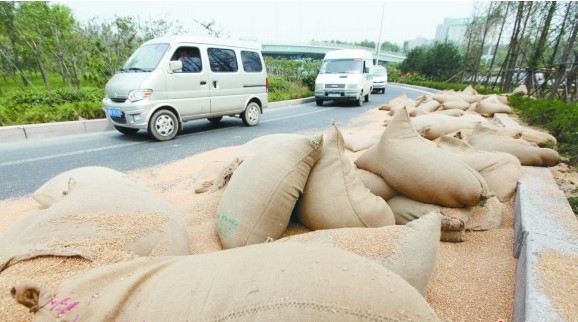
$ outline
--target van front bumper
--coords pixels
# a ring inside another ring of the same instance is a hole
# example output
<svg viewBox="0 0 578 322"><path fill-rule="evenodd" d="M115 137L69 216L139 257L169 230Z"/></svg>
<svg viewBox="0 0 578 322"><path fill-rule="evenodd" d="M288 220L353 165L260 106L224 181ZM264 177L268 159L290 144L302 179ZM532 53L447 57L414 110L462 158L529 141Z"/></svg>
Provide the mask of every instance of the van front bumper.
<svg viewBox="0 0 578 322"><path fill-rule="evenodd" d="M115 102L107 98L102 100L102 107L105 112L107 118L113 125L138 129L147 129L150 112L153 108L153 106L148 98L137 102L129 102L128 100L124 102Z"/></svg>
<svg viewBox="0 0 578 322"><path fill-rule="evenodd" d="M357 90L350 91L346 90L316 90L315 93L315 99L332 100L338 101L355 100L359 100L361 93L361 91Z"/></svg>

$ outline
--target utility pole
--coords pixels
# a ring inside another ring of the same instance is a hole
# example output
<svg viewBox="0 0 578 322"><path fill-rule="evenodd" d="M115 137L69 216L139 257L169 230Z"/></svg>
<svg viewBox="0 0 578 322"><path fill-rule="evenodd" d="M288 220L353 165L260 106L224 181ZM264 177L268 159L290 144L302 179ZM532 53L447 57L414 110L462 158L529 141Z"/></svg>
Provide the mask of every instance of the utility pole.
<svg viewBox="0 0 578 322"><path fill-rule="evenodd" d="M376 61L375 65L379 65L379 59L381 43L381 39L382 33L384 16L385 6L385 2L383 2L382 10L382 14L380 26L379 35L377 46L377 52Z"/></svg>

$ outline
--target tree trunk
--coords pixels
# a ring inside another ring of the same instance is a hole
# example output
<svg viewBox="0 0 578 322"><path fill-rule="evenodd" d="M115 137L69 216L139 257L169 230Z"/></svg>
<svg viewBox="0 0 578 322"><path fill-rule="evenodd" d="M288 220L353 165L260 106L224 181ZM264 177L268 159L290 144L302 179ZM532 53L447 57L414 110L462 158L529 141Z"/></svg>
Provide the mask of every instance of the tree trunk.
<svg viewBox="0 0 578 322"><path fill-rule="evenodd" d="M493 67L497 53L501 39L505 23L507 19L510 5L510 2L506 2L506 10L504 15L503 18L500 30L493 52L492 58L488 71L488 75L485 82L486 86L489 84Z"/></svg>
<svg viewBox="0 0 578 322"><path fill-rule="evenodd" d="M37 62L39 68L45 85L46 90L50 92L51 88L46 71L42 62L41 53L39 46L35 46L34 52Z"/></svg>
<svg viewBox="0 0 578 322"><path fill-rule="evenodd" d="M556 41L551 55L546 65L548 68L544 76L544 82L541 87L541 93L546 93L546 88L548 84L553 77L554 72L551 72L551 68L554 64L559 49L560 43L566 30L565 26L568 20L571 10L571 2L568 2L562 23L560 28L560 32L556 38Z"/></svg>
<svg viewBox="0 0 578 322"><path fill-rule="evenodd" d="M525 84L529 92L531 93L534 86L534 77L538 67L539 63L543 56L545 50L545 46L549 31L553 15L556 9L556 2L552 1L550 4L549 10L541 30L541 34L528 63L528 69L526 75Z"/></svg>
<svg viewBox="0 0 578 322"><path fill-rule="evenodd" d="M573 48L578 30L578 11L576 11L574 21L574 25L573 25L571 34L568 39L566 47L561 58L560 63L557 69L556 73L556 77L549 96L550 99L554 99L556 97L559 88L564 78L565 73L569 55ZM575 6L578 4L576 2L572 2L573 6Z"/></svg>
<svg viewBox="0 0 578 322"><path fill-rule="evenodd" d="M518 7L515 22L507 55L502 65L500 73L501 77L501 88L502 92L507 92L510 90L512 78L513 73L511 69L515 66L515 61L517 57L516 50L520 32L524 8L524 2L518 2Z"/></svg>
<svg viewBox="0 0 578 322"><path fill-rule="evenodd" d="M489 22L491 18L492 14L492 10L493 2L490 2L490 3L487 14L481 41L479 53L477 57L477 63L474 76L475 78L474 84L478 85L478 80L479 72L481 68L481 60L483 55L484 49L485 40L488 32L489 26Z"/></svg>

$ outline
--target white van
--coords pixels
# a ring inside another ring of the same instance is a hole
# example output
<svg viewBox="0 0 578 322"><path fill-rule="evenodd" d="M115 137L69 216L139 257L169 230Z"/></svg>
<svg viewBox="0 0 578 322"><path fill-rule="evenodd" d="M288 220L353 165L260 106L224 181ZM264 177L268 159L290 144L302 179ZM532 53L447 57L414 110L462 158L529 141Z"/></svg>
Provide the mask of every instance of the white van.
<svg viewBox="0 0 578 322"><path fill-rule="evenodd" d="M373 55L369 51L353 49L340 50L330 51L326 53L320 70L315 83L315 96L316 104L320 106L327 100L340 101L355 101L357 106L361 106L364 102L369 102L373 84Z"/></svg>
<svg viewBox="0 0 578 322"><path fill-rule="evenodd" d="M179 36L154 39L146 42L136 50L105 86L105 97L102 102L107 117L117 130L125 134L135 133L141 129L145 129L156 139L161 141L173 139L182 127L183 122L204 118L215 123L219 122L223 116L239 116L247 126L253 126L259 123L263 109L268 106L268 80L260 44L250 42Z"/></svg>

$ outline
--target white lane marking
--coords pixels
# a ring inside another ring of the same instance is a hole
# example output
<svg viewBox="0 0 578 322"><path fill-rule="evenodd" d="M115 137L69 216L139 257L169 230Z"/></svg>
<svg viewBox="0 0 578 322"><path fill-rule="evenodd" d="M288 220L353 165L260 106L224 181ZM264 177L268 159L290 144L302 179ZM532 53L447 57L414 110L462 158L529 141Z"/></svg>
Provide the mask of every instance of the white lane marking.
<svg viewBox="0 0 578 322"><path fill-rule="evenodd" d="M0 163L0 167L2 167L38 161L70 156L93 152L124 147L145 143L143 142L132 142L134 143L129 143L110 146L97 148L80 150L71 152L68 152L50 155L19 160L11 161Z"/></svg>
<svg viewBox="0 0 578 322"><path fill-rule="evenodd" d="M310 112L297 114L296 115L281 117L263 121L260 123L265 123L269 122L282 120L299 117L312 114L324 112L329 111L336 108L337 107L333 107L329 108L325 108L323 109Z"/></svg>
<svg viewBox="0 0 578 322"><path fill-rule="evenodd" d="M38 161L70 156L99 151L110 149L130 146L144 143L146 142L134 142L132 143L123 144L112 146L81 150L51 155L40 157L31 158L0 163L0 167L2 167ZM307 115L329 111L336 108L332 107L330 108L326 108L315 111L293 115L291 116L281 117L263 121L260 123L265 123L269 122L282 120L299 117ZM224 129L214 129L203 133L218 131L222 131ZM199 133L192 133L190 134L180 135L184 137Z"/></svg>
<svg viewBox="0 0 578 322"><path fill-rule="evenodd" d="M396 87L402 89L415 91L420 92L426 94L433 94L435 93L425 91L423 90L413 88L409 87L402 86L390 84L388 84L388 88L389 86Z"/></svg>

